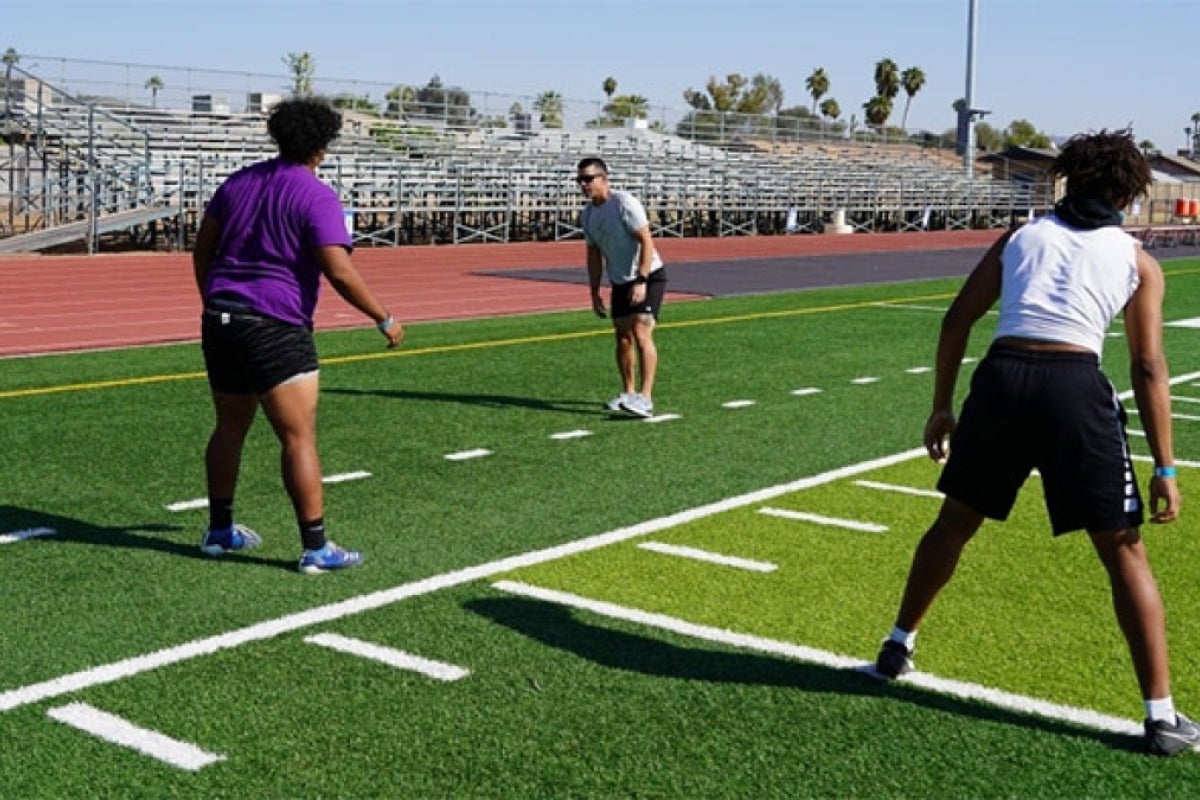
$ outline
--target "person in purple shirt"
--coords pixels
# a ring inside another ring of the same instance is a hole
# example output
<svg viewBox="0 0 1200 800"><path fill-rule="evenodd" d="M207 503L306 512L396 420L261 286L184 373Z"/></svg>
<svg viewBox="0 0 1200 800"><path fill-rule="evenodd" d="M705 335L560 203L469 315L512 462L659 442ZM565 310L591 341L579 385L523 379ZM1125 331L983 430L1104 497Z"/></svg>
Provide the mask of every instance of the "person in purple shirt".
<svg viewBox="0 0 1200 800"><path fill-rule="evenodd" d="M205 456L210 519L200 547L209 556L250 549L262 543L258 534L233 520L234 498L244 440L261 405L280 443L282 479L295 511L302 543L299 571L313 575L360 564L363 554L339 547L325 533L322 477L317 448L318 360L311 329L322 274L344 299L373 320L392 348L403 340L403 328L375 297L351 261L352 243L337 194L314 174L341 127L341 115L322 98L305 97L286 100L273 107L266 125L280 155L239 170L220 185L205 210L192 257L196 281L203 303L202 346L216 418Z"/></svg>

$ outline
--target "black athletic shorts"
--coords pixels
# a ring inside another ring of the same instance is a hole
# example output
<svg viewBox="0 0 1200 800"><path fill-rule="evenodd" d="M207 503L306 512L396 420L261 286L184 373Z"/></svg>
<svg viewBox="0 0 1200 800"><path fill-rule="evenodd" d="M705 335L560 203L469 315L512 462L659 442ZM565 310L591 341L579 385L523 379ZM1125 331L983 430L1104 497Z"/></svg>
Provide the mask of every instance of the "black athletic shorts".
<svg viewBox="0 0 1200 800"><path fill-rule="evenodd" d="M630 303L631 292L637 281L620 284L613 284L610 303L612 319L618 319L636 314L651 314L656 321L661 309L667 283L665 266L651 272L647 279L645 300L636 307Z"/></svg>
<svg viewBox="0 0 1200 800"><path fill-rule="evenodd" d="M318 371L318 360L312 333L306 327L289 324L272 318L250 313L205 309L202 318L202 346L210 386L213 391L230 394L261 394L299 375Z"/></svg>
<svg viewBox="0 0 1200 800"><path fill-rule="evenodd" d="M950 454L937 488L988 518L1007 519L1021 486L1034 468L1040 472L1046 506L1055 535L1081 529L1093 532L1119 530L1143 524L1143 506L1131 462L1125 428L1127 416L1110 382L1099 369L1098 360L1093 354L1034 351L993 345L974 373L969 392L950 442Z"/></svg>

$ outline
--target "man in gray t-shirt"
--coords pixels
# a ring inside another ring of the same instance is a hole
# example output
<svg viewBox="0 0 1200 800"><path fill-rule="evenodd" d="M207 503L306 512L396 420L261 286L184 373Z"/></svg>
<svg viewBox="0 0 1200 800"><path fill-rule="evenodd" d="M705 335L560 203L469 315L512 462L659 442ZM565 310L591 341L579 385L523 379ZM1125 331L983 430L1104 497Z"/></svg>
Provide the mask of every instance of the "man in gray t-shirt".
<svg viewBox="0 0 1200 800"><path fill-rule="evenodd" d="M666 272L652 241L648 219L644 207L631 193L611 190L606 165L600 158L584 158L578 165L576 180L588 202L581 214L581 225L587 245L587 265L593 310L601 318L607 314L600 292L601 279L606 273L611 287L611 315L616 341L616 359L622 383L622 392L606 404L609 409L647 418L653 416L653 391L657 360L653 331L665 294ZM634 361L640 365L641 389L637 390Z"/></svg>

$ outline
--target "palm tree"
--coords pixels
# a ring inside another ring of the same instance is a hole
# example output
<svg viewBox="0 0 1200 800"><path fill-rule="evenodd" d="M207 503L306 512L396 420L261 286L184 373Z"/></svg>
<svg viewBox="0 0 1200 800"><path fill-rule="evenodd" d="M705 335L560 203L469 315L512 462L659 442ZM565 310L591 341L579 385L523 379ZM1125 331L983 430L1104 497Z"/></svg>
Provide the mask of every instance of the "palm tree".
<svg viewBox="0 0 1200 800"><path fill-rule="evenodd" d="M0 63L7 65L15 65L19 63L20 57L17 51L12 47L8 47L0 58Z"/></svg>
<svg viewBox="0 0 1200 800"><path fill-rule="evenodd" d="M886 96L881 94L873 97L863 105L866 123L880 131L885 126L893 108L892 100Z"/></svg>
<svg viewBox="0 0 1200 800"><path fill-rule="evenodd" d="M1200 112L1196 112L1191 116L1192 126L1189 141L1189 152L1194 156L1197 150L1197 140L1200 139Z"/></svg>
<svg viewBox="0 0 1200 800"><path fill-rule="evenodd" d="M889 58L884 58L877 63L875 67L874 80L877 90L876 94L891 100L898 95L900 88L900 80L898 67L894 61Z"/></svg>
<svg viewBox="0 0 1200 800"><path fill-rule="evenodd" d="M822 116L832 121L838 119L842 113L838 101L834 98L827 98L820 103L819 109Z"/></svg>
<svg viewBox="0 0 1200 800"><path fill-rule="evenodd" d="M152 93L152 108L157 108L156 101L158 92L164 88L164 84L160 76L156 74L149 77L143 86Z"/></svg>
<svg viewBox="0 0 1200 800"><path fill-rule="evenodd" d="M900 76L901 85L907 96L901 124L901 129L907 129L907 119L913 97L922 89L926 82L926 77L923 71L918 67L910 67L902 72Z"/></svg>
<svg viewBox="0 0 1200 800"><path fill-rule="evenodd" d="M602 88L607 98L611 101L612 97L616 90L618 85L616 79L610 75L603 81Z"/></svg>
<svg viewBox="0 0 1200 800"><path fill-rule="evenodd" d="M814 114L817 112L819 100L830 90L830 80L827 74L823 68L816 68L806 80L805 85L813 100L812 110Z"/></svg>
<svg viewBox="0 0 1200 800"><path fill-rule="evenodd" d="M540 115L539 120L545 128L563 128L562 114L564 101L560 93L552 90L547 90L537 97L533 105Z"/></svg>

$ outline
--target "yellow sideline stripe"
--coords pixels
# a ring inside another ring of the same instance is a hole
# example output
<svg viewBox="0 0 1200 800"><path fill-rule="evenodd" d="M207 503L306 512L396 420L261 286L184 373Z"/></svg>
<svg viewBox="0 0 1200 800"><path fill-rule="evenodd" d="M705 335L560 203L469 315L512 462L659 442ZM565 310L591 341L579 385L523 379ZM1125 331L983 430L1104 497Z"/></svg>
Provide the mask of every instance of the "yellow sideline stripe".
<svg viewBox="0 0 1200 800"><path fill-rule="evenodd" d="M390 358L450 353L527 344L555 342L609 334L610 329L604 329L437 346L423 348L390 350L382 352L325 358L321 360L321 365L326 366ZM850 310L900 303L946 299L955 297L956 291L921 296L875 300L833 305L746 314L697 320L663 323L660 328L683 328L791 317ZM0 391L0 400L65 393L128 387L206 378L204 371L120 379L14 390ZM1200 268L1163 270L1166 277L1200 273Z"/></svg>
<svg viewBox="0 0 1200 800"><path fill-rule="evenodd" d="M528 344L556 342L611 334L609 327L594 330L472 342L412 349L402 349L321 359L321 367L382 359L451 353ZM860 309L897 303L907 303L952 298L955 292L927 295L754 313L697 320L663 323L661 328L682 328L754 321ZM32 397L55 394L130 387L206 378L204 371L159 375L0 391L0 400Z"/></svg>

